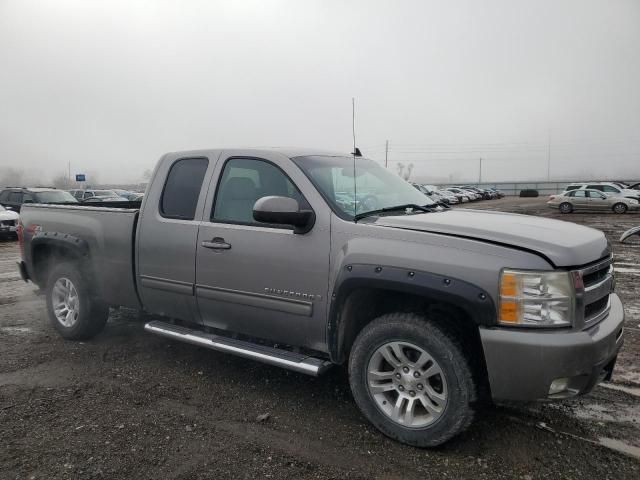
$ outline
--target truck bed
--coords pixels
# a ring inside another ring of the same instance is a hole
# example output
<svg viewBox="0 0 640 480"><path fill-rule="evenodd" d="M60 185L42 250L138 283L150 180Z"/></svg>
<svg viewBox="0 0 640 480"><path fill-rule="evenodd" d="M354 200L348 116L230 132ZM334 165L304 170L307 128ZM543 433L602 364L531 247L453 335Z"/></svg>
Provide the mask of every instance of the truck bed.
<svg viewBox="0 0 640 480"><path fill-rule="evenodd" d="M135 268L134 247L139 208L131 208L133 206L139 207L140 202L118 202L116 207L111 203L76 205L48 205L42 204L24 205L20 215L25 234L25 259L29 260L32 254L31 243L33 232L33 225L40 225L39 230L49 235L64 234L83 240L87 242L96 282L100 289L101 298L109 304L140 308L135 281ZM28 265L33 263L27 260Z"/></svg>

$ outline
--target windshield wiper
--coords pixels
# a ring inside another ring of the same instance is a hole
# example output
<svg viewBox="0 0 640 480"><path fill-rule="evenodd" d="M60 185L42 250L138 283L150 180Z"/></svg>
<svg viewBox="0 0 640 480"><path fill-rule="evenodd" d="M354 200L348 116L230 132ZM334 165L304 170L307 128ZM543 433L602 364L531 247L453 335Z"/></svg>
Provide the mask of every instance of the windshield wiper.
<svg viewBox="0 0 640 480"><path fill-rule="evenodd" d="M392 206L360 213L354 216L354 221L356 222L361 219L369 216L373 216L377 215L381 213L410 209L417 210L424 212L430 212L434 209L438 207L437 205L429 205L407 204L401 204L403 205Z"/></svg>

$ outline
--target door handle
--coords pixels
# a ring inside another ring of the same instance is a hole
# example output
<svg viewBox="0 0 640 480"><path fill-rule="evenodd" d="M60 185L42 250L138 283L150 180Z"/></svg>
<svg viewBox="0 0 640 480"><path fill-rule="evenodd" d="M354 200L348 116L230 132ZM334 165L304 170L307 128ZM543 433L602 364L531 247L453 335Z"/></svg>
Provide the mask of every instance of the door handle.
<svg viewBox="0 0 640 480"><path fill-rule="evenodd" d="M225 242L224 238L219 237L215 237L210 241L204 241L200 244L205 248L215 249L222 250L227 250L231 249L231 244Z"/></svg>

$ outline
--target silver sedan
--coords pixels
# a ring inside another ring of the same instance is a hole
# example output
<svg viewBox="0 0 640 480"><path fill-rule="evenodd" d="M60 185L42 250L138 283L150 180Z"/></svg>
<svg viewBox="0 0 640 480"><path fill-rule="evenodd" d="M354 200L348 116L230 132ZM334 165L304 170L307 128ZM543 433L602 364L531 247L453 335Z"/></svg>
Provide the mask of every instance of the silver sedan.
<svg viewBox="0 0 640 480"><path fill-rule="evenodd" d="M561 213L569 213L579 210L606 211L609 210L619 214L625 213L628 211L638 210L640 207L638 200L617 196L609 195L596 190L582 189L584 190L574 190L555 195L551 195L547 205L552 208L558 208Z"/></svg>

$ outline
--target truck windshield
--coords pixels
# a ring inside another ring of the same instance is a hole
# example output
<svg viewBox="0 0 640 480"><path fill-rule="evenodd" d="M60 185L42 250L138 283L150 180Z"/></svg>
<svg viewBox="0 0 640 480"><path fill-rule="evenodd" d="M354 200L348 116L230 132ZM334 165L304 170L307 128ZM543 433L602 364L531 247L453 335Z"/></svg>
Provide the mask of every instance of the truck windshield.
<svg viewBox="0 0 640 480"><path fill-rule="evenodd" d="M77 201L69 192L63 191L51 190L53 191L45 191L34 193L34 199L36 203L77 203Z"/></svg>
<svg viewBox="0 0 640 480"><path fill-rule="evenodd" d="M364 213L385 209L401 205L408 205L412 204L422 206L436 205L431 199L416 189L410 184L393 173L371 160L358 157L355 161L355 178L353 157L315 156L293 157L294 162L307 176L333 208L341 217L351 219Z"/></svg>

